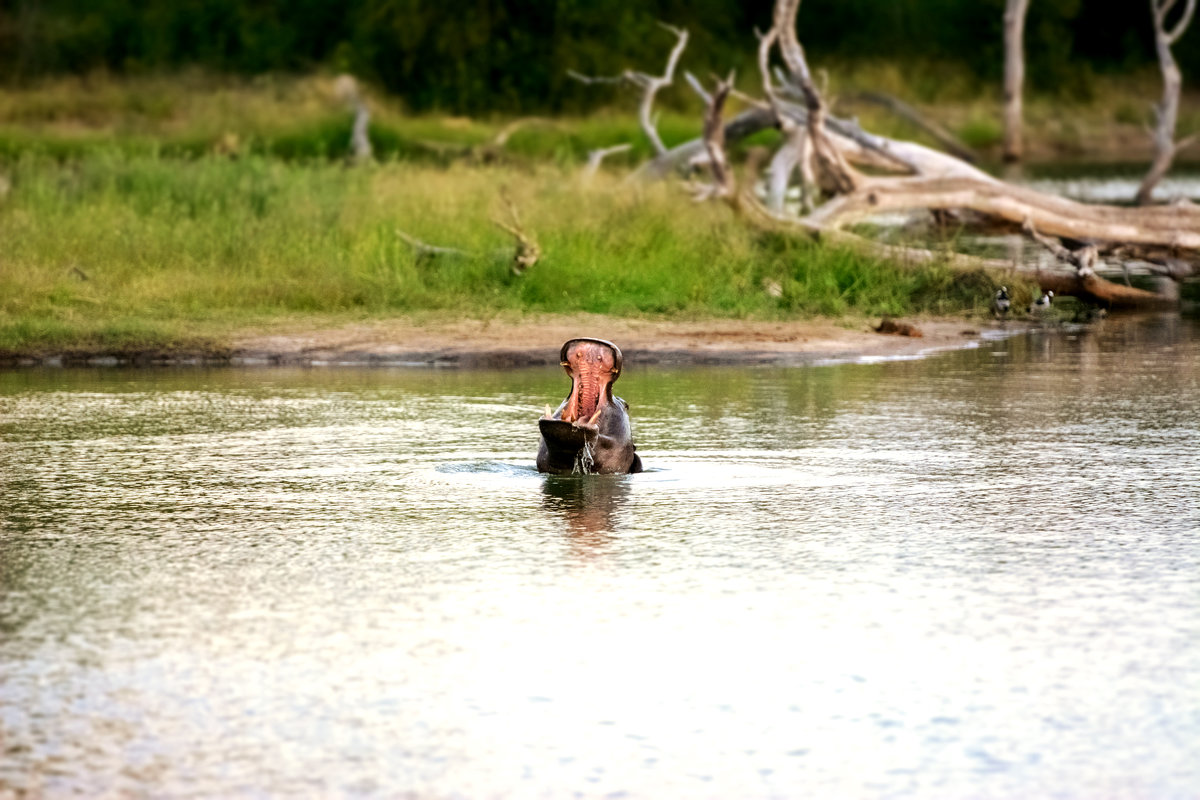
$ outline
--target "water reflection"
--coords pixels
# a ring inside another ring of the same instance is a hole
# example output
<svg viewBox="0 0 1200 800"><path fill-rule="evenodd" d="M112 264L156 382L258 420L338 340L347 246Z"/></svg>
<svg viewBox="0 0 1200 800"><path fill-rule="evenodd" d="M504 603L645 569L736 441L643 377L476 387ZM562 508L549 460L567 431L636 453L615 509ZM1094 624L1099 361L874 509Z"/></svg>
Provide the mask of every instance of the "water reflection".
<svg viewBox="0 0 1200 800"><path fill-rule="evenodd" d="M544 508L559 516L564 520L575 551L582 556L602 552L605 545L613 540L617 518L629 496L632 477L620 475L545 476L542 486Z"/></svg>

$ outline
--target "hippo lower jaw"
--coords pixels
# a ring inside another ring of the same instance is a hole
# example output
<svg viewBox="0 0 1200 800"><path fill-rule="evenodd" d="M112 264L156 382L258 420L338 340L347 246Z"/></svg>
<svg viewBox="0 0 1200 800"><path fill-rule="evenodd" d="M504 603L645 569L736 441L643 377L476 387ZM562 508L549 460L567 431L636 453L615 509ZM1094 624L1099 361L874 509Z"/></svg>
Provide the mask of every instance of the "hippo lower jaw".
<svg viewBox="0 0 1200 800"><path fill-rule="evenodd" d="M624 473L641 471L641 463L632 440L626 403L612 394L612 384L620 374L622 359L620 350L610 342L596 339L573 339L563 345L559 361L572 380L571 392L555 412L547 414L538 421L541 437L537 461L538 471L558 473L588 472L595 473Z"/></svg>
<svg viewBox="0 0 1200 800"><path fill-rule="evenodd" d="M578 451L590 443L594 444L599 432L598 425L575 422L574 423L551 417L543 417L539 422L539 428L543 438L554 445L552 449L570 450Z"/></svg>

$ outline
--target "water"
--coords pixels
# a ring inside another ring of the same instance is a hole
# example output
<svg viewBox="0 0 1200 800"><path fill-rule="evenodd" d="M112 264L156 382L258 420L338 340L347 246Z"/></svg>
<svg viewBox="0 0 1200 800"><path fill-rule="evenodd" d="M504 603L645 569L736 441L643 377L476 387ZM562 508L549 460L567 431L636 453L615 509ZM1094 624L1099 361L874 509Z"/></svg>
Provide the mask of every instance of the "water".
<svg viewBox="0 0 1200 800"><path fill-rule="evenodd" d="M627 369L618 387L629 402L646 474L615 477L544 477L533 471L538 416L566 392L557 370L482 372L378 370L35 370L0 373L0 788L19 796L750 797L1192 798L1200 793L1200 328L1193 320L1109 319L1093 332L1034 334L923 360L789 369Z"/></svg>

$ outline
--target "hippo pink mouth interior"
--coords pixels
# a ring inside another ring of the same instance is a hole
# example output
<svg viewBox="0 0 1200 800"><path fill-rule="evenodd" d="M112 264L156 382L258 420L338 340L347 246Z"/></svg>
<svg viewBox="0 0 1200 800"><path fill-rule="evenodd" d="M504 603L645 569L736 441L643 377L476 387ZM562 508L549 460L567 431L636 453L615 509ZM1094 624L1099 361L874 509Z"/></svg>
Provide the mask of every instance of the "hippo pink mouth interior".
<svg viewBox="0 0 1200 800"><path fill-rule="evenodd" d="M561 419L568 422L595 423L610 395L609 387L619 374L620 368L615 351L608 344L589 340L577 340L565 348L565 356L561 363L572 380L572 390L561 413Z"/></svg>

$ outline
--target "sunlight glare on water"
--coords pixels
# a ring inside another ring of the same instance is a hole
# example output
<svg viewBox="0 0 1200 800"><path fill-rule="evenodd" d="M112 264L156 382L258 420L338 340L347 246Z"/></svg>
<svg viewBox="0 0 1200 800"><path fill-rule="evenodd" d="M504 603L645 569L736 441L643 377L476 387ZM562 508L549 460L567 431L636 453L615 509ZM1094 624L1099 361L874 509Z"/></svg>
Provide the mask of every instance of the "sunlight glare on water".
<svg viewBox="0 0 1200 800"><path fill-rule="evenodd" d="M919 361L799 368L627 369L621 382L647 472L636 476L540 476L533 468L539 410L562 397L566 382L555 370L476 372L381 370L34 370L0 373L0 792L37 795L263 796L296 794L437 797L1195 797L1200 786L1200 510L1200 329L1188 319L1111 319L1092 331L1033 334Z"/></svg>

